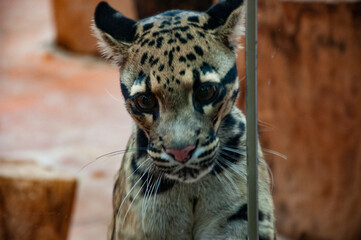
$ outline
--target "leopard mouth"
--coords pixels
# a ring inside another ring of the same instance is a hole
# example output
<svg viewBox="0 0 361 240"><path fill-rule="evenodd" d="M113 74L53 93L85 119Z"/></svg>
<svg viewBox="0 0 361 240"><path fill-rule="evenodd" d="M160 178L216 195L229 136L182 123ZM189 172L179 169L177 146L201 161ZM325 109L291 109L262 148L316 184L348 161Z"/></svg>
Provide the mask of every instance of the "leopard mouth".
<svg viewBox="0 0 361 240"><path fill-rule="evenodd" d="M170 173L165 173L166 177L171 178L169 179L177 180L181 182L192 183L190 182L195 182L202 178L204 176L211 172L215 164L213 159L209 160L207 164L198 165L200 166L198 167L194 167L184 166L175 170Z"/></svg>

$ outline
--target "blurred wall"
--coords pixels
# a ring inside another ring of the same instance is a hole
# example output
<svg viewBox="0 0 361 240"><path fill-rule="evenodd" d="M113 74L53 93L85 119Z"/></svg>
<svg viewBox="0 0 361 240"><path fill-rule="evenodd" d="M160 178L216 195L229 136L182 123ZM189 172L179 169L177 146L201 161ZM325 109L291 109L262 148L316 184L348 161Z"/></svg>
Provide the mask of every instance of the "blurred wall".
<svg viewBox="0 0 361 240"><path fill-rule="evenodd" d="M266 152L266 157L272 168L275 185L273 193L276 206L277 224L279 232L293 239L361 239L361 189L361 106L361 2L332 4L305 2L283 2L275 0L264 0L259 2L259 66L258 70L259 82L259 118L272 126L260 127L262 144L264 148L278 151L287 156L287 161Z"/></svg>
<svg viewBox="0 0 361 240"><path fill-rule="evenodd" d="M277 224L279 232L292 239L361 239L361 209L358 205L361 201L361 109L361 15L361 4L358 0L348 1L331 0L319 1L299 1L259 0L258 20L259 32L258 41L259 111L261 142L266 151L266 157L272 168L275 186L273 191L276 208ZM89 25L97 0L90 0L53 0L57 38L56 42L67 49L84 53L96 53L95 40L90 36ZM122 1L111 0L110 3L128 17L136 18L136 4L132 0ZM244 50L239 53L240 80L244 77ZM270 153L267 149L275 150L287 156L287 161ZM142 17L149 16L159 4L150 7ZM244 107L243 98L245 91L243 87L238 105ZM171 8L186 8L183 4ZM157 2L148 0L147 4Z"/></svg>

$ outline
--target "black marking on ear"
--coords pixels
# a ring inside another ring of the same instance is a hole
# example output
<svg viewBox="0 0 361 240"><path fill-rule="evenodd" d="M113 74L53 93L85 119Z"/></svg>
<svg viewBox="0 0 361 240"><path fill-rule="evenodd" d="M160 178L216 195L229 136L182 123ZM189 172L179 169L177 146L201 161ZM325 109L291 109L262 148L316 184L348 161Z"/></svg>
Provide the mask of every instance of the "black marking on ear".
<svg viewBox="0 0 361 240"><path fill-rule="evenodd" d="M121 89L123 96L125 99L126 101L130 96L130 94L128 88L124 85L126 84L121 83Z"/></svg>
<svg viewBox="0 0 361 240"><path fill-rule="evenodd" d="M186 55L187 59L191 61L192 61L196 60L196 56L192 53L190 51L190 53Z"/></svg>
<svg viewBox="0 0 361 240"><path fill-rule="evenodd" d="M194 45L194 49L196 53L200 56L204 56L202 55L204 54L202 48L200 46L196 45L195 47Z"/></svg>
<svg viewBox="0 0 361 240"><path fill-rule="evenodd" d="M226 23L227 20L231 13L243 4L243 0L228 0L226 1L221 1L211 7L206 11L207 13L210 17L208 21L203 27L203 28L207 30L210 29L214 29Z"/></svg>
<svg viewBox="0 0 361 240"><path fill-rule="evenodd" d="M152 28L153 28L154 24L152 23L147 23L149 24L146 24L143 26L143 30L144 32Z"/></svg>
<svg viewBox="0 0 361 240"><path fill-rule="evenodd" d="M238 72L237 71L237 66L235 62L233 66L231 69L230 69L224 77L225 78L221 79L222 84L227 85L225 84L234 83L237 77Z"/></svg>
<svg viewBox="0 0 361 240"><path fill-rule="evenodd" d="M241 220L248 221L248 215L247 210L248 212L248 208L247 204L243 204L236 213L229 217L228 220L229 221L234 221Z"/></svg>
<svg viewBox="0 0 361 240"><path fill-rule="evenodd" d="M157 45L156 46L157 48L161 48L164 38L163 37L159 37L157 40Z"/></svg>
<svg viewBox="0 0 361 240"><path fill-rule="evenodd" d="M186 58L184 56L180 56L182 57L179 57L179 62L186 62Z"/></svg>
<svg viewBox="0 0 361 240"><path fill-rule="evenodd" d="M141 64L143 65L147 59L148 57L148 56L147 52L143 54L141 60Z"/></svg>
<svg viewBox="0 0 361 240"><path fill-rule="evenodd" d="M133 20L124 16L114 9L106 2L100 2L97 6L94 15L94 19L96 27L102 31L108 34L118 41L133 42L136 30L135 24L136 26L136 21Z"/></svg>
<svg viewBox="0 0 361 240"><path fill-rule="evenodd" d="M188 33L187 32L187 36L186 34L188 40L193 40L194 38L194 36L192 34Z"/></svg>
<svg viewBox="0 0 361 240"><path fill-rule="evenodd" d="M208 63L204 62L203 63L201 67L201 70L204 75L208 73L212 73L214 71L214 67L210 66Z"/></svg>
<svg viewBox="0 0 361 240"><path fill-rule="evenodd" d="M191 16L187 18L188 21L193 22L199 23L199 17L197 16Z"/></svg>

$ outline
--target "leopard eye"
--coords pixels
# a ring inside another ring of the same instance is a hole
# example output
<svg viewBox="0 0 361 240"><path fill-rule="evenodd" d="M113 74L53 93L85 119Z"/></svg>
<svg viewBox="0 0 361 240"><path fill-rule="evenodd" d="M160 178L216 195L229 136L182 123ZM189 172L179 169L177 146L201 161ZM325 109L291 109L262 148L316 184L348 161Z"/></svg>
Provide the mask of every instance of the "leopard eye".
<svg viewBox="0 0 361 240"><path fill-rule="evenodd" d="M157 104L156 98L153 95L144 93L143 94L139 94L135 99L135 104L139 111L148 112L153 110L156 108Z"/></svg>
<svg viewBox="0 0 361 240"><path fill-rule="evenodd" d="M214 85L207 83L205 83L198 87L195 91L195 99L199 102L205 104L209 103L213 101L217 95L217 87Z"/></svg>

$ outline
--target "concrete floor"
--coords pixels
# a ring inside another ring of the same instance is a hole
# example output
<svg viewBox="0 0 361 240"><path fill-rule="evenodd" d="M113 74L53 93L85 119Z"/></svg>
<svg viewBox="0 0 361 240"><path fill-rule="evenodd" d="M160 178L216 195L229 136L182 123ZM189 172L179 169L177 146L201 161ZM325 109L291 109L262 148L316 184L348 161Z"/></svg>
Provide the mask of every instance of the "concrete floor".
<svg viewBox="0 0 361 240"><path fill-rule="evenodd" d="M100 155L116 150L124 149L131 129L131 120L124 108L119 89L119 74L115 68L96 58L72 55L53 46L54 35L51 12L50 1L42 0L27 1L23 0L0 1L0 156L9 159L31 159L57 170L73 174L79 181L77 197L69 236L70 240L80 240L105 239L107 226L111 212L111 194L114 175L120 164L122 155L94 161Z"/></svg>

